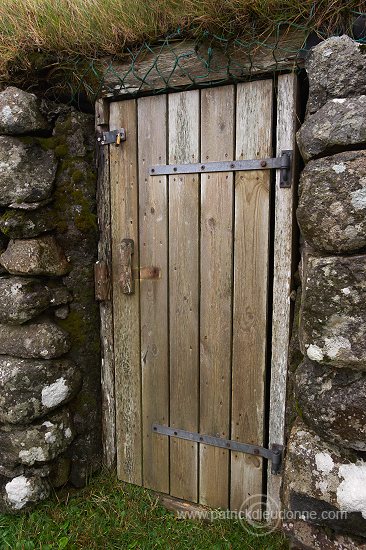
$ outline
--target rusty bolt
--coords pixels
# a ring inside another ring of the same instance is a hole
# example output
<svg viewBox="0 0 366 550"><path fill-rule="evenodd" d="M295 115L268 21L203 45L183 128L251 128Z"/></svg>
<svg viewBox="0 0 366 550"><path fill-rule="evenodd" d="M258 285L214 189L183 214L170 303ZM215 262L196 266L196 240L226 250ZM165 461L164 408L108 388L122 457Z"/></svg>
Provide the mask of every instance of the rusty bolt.
<svg viewBox="0 0 366 550"><path fill-rule="evenodd" d="M261 167L266 167L267 166L267 162L263 160L260 162Z"/></svg>

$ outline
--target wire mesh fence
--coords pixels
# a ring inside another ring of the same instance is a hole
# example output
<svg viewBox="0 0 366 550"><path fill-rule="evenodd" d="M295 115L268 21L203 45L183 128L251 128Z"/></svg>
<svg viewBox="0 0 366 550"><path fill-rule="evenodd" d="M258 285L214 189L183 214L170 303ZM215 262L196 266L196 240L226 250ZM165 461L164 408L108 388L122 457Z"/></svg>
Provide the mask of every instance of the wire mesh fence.
<svg viewBox="0 0 366 550"><path fill-rule="evenodd" d="M204 32L193 38L196 32L178 29L155 43L145 42L137 47L127 48L124 54L120 56L98 57L91 59L81 55L58 60L44 78L47 84L45 92L46 97L57 99L68 97L74 102L85 96L91 102L102 95L109 97L134 96L144 93L156 94L177 89L181 90L249 79L260 74L284 70L298 70L303 67L308 50L317 43L328 37L328 32L315 31L307 24L284 23L277 24L275 32L258 34L254 27L252 37L246 33L245 38L227 37ZM347 32L360 43L366 45L366 13L352 12L359 29L348 28ZM345 31L345 27L332 30L332 35L342 35Z"/></svg>

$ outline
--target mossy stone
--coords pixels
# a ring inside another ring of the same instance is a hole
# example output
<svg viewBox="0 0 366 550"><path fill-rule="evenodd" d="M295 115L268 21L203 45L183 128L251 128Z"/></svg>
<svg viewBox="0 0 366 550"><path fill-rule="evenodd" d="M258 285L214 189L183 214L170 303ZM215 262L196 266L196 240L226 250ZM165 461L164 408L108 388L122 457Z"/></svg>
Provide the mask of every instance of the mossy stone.
<svg viewBox="0 0 366 550"><path fill-rule="evenodd" d="M10 209L6 210L4 214L0 218L0 231L9 238L14 239L32 238L49 231L53 230L56 226L55 214L52 208L42 208L34 211L26 211Z"/></svg>

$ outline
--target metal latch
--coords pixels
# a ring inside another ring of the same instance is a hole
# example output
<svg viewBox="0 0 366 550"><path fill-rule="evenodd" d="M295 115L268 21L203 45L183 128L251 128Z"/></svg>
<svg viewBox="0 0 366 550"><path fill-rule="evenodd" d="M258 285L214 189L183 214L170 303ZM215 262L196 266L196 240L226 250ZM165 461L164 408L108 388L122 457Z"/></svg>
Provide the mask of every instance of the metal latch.
<svg viewBox="0 0 366 550"><path fill-rule="evenodd" d="M105 145L114 144L117 146L119 146L121 142L126 140L126 131L124 128L120 128L115 130L110 131L102 132L102 135L97 138L97 142L98 141L100 145Z"/></svg>
<svg viewBox="0 0 366 550"><path fill-rule="evenodd" d="M152 428L153 432L160 434L196 442L227 449L232 451L244 453L262 457L271 460L271 470L272 474L279 474L281 470L283 450L283 445L273 444L270 449L255 445L243 443L218 437L183 430L157 424L153 423Z"/></svg>
<svg viewBox="0 0 366 550"><path fill-rule="evenodd" d="M281 156L273 158L257 159L230 161L225 161L202 163L159 165L150 166L150 176L161 175L168 175L185 174L218 172L247 171L257 170L280 169L280 188L291 187L291 176L292 160L293 150L282 150Z"/></svg>

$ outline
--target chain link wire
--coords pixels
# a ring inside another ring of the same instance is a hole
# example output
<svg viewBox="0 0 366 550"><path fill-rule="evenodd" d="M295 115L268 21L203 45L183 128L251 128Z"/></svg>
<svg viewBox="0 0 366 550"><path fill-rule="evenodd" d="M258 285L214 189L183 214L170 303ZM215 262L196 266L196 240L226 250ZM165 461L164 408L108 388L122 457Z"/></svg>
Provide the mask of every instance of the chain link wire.
<svg viewBox="0 0 366 550"><path fill-rule="evenodd" d="M249 79L259 73L258 58L265 59L268 69L262 72L273 72L283 69L283 60L290 61L294 71L303 67L305 57L312 41L318 42L327 38L326 33L314 32L306 25L281 23L276 26L276 32L269 37L254 36L250 38L229 38L205 32L199 38L193 39L186 38L179 28L156 43L145 42L136 48L128 48L123 57L97 58L91 60L81 56L68 59L66 63L60 63L51 78L56 82L55 89L50 88L51 93L57 91L60 82L69 88L69 97L76 98L86 95L92 102L102 95L134 97L142 93L157 94L169 91L189 89ZM366 45L366 33L356 41ZM366 17L365 13L353 12L355 17ZM339 28L339 32L333 32L332 36L343 34L343 30Z"/></svg>

